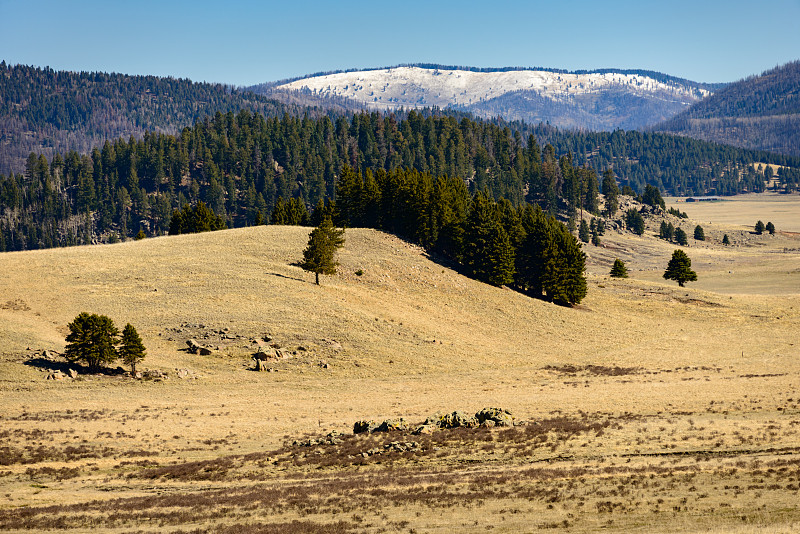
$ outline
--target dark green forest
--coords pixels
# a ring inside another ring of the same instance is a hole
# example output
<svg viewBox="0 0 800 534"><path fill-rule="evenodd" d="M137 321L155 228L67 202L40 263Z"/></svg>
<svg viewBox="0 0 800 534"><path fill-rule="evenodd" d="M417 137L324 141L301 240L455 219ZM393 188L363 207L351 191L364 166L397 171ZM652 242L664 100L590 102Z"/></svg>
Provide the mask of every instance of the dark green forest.
<svg viewBox="0 0 800 534"><path fill-rule="evenodd" d="M24 169L25 159L30 152L42 153L51 158L58 152L63 155L71 149L85 154L105 140L133 135L140 137L147 131L176 134L184 127L218 111L223 113L245 109L267 116L281 116L284 112L300 113L300 107L280 103L252 93L221 84L195 83L189 80L151 76L134 76L96 72L68 72L22 65L9 66L2 60L0 67L0 174Z"/></svg>
<svg viewBox="0 0 800 534"><path fill-rule="evenodd" d="M731 84L660 125L655 129L733 145L746 148L762 149L800 157L800 61L795 61Z"/></svg>
<svg viewBox="0 0 800 534"><path fill-rule="evenodd" d="M307 209L326 198L336 199L336 183L345 164L360 172L405 169L462 180L469 192L485 191L490 198L508 200L514 207L531 201L550 213L569 214L582 207L592 212L598 188L597 169L613 168L617 181L640 192L648 182L668 192L730 194L764 189L764 176L751 168L750 163L763 160L798 165L792 158L756 153L668 135L618 131L610 133L568 133L543 125L518 129L503 125L429 112L410 112L404 116L360 113L338 118L289 115L271 118L245 110L206 117L175 135L152 133L109 141L85 155L74 151L50 159L33 153L27 158L24 172L0 177L0 245L6 251L106 241L110 235L131 236L142 230L149 236L166 233L173 210L202 200L232 228L269 220L279 199Z"/></svg>

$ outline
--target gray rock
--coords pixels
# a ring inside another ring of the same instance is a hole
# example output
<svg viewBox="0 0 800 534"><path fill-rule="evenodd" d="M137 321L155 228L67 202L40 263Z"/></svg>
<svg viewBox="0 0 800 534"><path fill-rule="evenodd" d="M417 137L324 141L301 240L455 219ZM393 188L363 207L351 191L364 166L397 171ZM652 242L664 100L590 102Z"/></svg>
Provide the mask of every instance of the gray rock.
<svg viewBox="0 0 800 534"><path fill-rule="evenodd" d="M78 372L73 369L69 369L67 374L70 378L74 379L78 377Z"/></svg>

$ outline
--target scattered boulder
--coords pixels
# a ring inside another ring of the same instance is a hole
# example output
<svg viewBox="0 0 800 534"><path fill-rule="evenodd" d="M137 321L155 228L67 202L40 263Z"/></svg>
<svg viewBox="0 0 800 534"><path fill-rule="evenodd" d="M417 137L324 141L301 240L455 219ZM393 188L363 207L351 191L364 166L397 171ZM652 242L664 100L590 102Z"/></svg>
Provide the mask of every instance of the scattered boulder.
<svg viewBox="0 0 800 534"><path fill-rule="evenodd" d="M169 377L166 372L157 369L151 370L146 368L141 374L141 380L147 380L158 381L167 380Z"/></svg>
<svg viewBox="0 0 800 534"><path fill-rule="evenodd" d="M196 379L198 378L194 371L186 368L176 368L175 371L178 379Z"/></svg>
<svg viewBox="0 0 800 534"><path fill-rule="evenodd" d="M190 339L185 342L188 346L188 351L193 354L197 354L202 346L194 339Z"/></svg>
<svg viewBox="0 0 800 534"><path fill-rule="evenodd" d="M444 428L449 429L462 427L465 428L473 428L478 427L479 423L475 416L469 415L464 412L459 411L455 411L449 414L445 414L441 419L439 423L440 428Z"/></svg>
<svg viewBox="0 0 800 534"><path fill-rule="evenodd" d="M379 425L375 421L371 420L361 420L354 423L353 434L370 433L377 429Z"/></svg>
<svg viewBox="0 0 800 534"><path fill-rule="evenodd" d="M256 351L253 357L255 360L262 361L267 361L277 359L277 355L274 349L270 347L262 347L257 351Z"/></svg>
<svg viewBox="0 0 800 534"><path fill-rule="evenodd" d="M74 379L78 377L78 372L75 370L70 368L67 373L69 377L69 378Z"/></svg>
<svg viewBox="0 0 800 534"><path fill-rule="evenodd" d="M48 380L63 380L69 377L59 370L56 370L49 373L46 378Z"/></svg>
<svg viewBox="0 0 800 534"><path fill-rule="evenodd" d="M408 423L402 418L397 419L391 419L385 420L373 431L378 432L384 432L404 430L408 430Z"/></svg>
<svg viewBox="0 0 800 534"><path fill-rule="evenodd" d="M343 443L343 440L340 433L336 431L332 431L323 438L310 438L306 440L296 440L292 442L292 446L310 447L322 445L335 445Z"/></svg>
<svg viewBox="0 0 800 534"><path fill-rule="evenodd" d="M475 414L475 417L481 425L488 422L492 422L492 426L514 426L514 419L511 411L505 409L494 407L489 407L481 410Z"/></svg>
<svg viewBox="0 0 800 534"><path fill-rule="evenodd" d="M416 435L428 434L432 434L438 429L438 425L428 424L424 424L417 427L412 433Z"/></svg>

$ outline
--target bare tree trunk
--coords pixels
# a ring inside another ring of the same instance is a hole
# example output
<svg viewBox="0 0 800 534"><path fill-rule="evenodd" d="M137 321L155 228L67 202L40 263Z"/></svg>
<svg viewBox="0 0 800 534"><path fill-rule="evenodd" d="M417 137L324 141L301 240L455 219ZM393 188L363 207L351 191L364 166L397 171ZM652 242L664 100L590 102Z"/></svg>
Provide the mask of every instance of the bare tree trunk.
<svg viewBox="0 0 800 534"><path fill-rule="evenodd" d="M315 279L316 285L319 285L319 273L317 272L315 272Z"/></svg>

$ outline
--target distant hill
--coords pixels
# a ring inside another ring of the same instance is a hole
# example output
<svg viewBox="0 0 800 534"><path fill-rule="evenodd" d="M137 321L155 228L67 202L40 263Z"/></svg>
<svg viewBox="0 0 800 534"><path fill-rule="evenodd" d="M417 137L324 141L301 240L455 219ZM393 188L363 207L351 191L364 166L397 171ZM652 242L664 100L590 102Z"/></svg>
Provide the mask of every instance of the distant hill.
<svg viewBox="0 0 800 534"><path fill-rule="evenodd" d="M499 116L507 120L519 120L531 123L547 122L558 127L598 130L637 129L663 121L706 97L722 86L694 82L651 71L606 69L590 71L569 71L539 68L512 68L484 69L423 64L377 69L321 73L297 79L253 86L252 90L275 97L282 92L304 95L314 99L346 99L372 110L392 110L430 107L449 108L466 111L483 118Z"/></svg>
<svg viewBox="0 0 800 534"><path fill-rule="evenodd" d="M747 148L764 150L796 156L800 154L800 61L795 61L765 72L759 76L753 76L731 84L708 98L699 102L667 121L659 125L654 129Z"/></svg>
<svg viewBox="0 0 800 534"><path fill-rule="evenodd" d="M131 136L141 137L145 131L175 134L204 116L246 109L268 116L280 115L296 107L290 102L286 104L221 84L197 83L184 79L89 72L68 72L22 65L9 66L3 60L0 64L0 174L23 170L26 158L31 151L51 157L57 152L64 153L73 150L85 153L107 140Z"/></svg>

